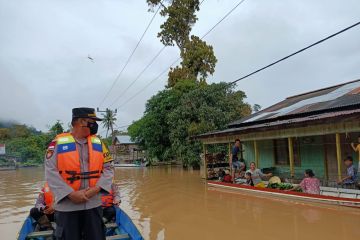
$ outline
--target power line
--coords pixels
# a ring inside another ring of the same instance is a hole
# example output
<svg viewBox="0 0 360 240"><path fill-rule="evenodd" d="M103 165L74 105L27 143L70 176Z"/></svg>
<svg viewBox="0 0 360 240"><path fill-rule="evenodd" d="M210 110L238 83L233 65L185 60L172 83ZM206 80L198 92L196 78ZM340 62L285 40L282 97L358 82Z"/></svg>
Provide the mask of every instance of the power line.
<svg viewBox="0 0 360 240"><path fill-rule="evenodd" d="M306 50L334 37L346 31L359 25L360 25L360 21L356 23L337 32L328 36L328 37L322 39L312 44L282 58L272 63L250 73L236 80L229 83L229 85L234 84L237 82L249 77L272 66L289 58ZM161 77L168 69L167 67L167 69L154 79L147 85L133 96L123 103L119 108L123 106L143 91L152 83ZM171 67L174 63L170 66ZM179 60L178 58L177 61Z"/></svg>
<svg viewBox="0 0 360 240"><path fill-rule="evenodd" d="M110 104L110 107L114 105L127 91L130 87L136 83L137 81L142 75L155 61L166 47L165 45L152 59L145 67L137 76L126 89L123 90L121 94L119 94L117 98Z"/></svg>
<svg viewBox="0 0 360 240"><path fill-rule="evenodd" d="M170 68L177 62L182 58L178 57L170 66L165 69L156 77L152 80L143 88L139 91L129 98L123 103L117 108L119 108L123 107L125 105L137 96L142 92L154 82L160 78L161 76L167 72L169 68ZM224 20L239 6L244 2L245 2L245 0L241 0L228 12L212 27L200 38L202 39L204 38L211 32Z"/></svg>
<svg viewBox="0 0 360 240"><path fill-rule="evenodd" d="M301 49L282 58L265 66L246 75L234 81L229 83L229 84L233 84L244 79L249 77L270 67L287 59L304 51L308 49L326 41L334 37L359 25L360 25L360 21L356 23L339 31L324 38L308 46Z"/></svg>
<svg viewBox="0 0 360 240"><path fill-rule="evenodd" d="M162 52L167 46L163 46L158 52L152 59L145 67L137 76L124 91L123 90L119 96L109 105L112 106L128 91L128 89L136 83L147 69L151 66L160 55ZM205 0L202 0L199 5L200 6L202 5ZM244 1L246 0L242 0Z"/></svg>
<svg viewBox="0 0 360 240"><path fill-rule="evenodd" d="M160 9L161 5L160 5L158 9L155 12L151 19L142 35L137 43L135 47L127 59L123 67L113 82L113 83L108 91L105 95L101 102L100 102L99 106L101 106L114 87L124 71L127 66L131 60L134 54L144 37L150 26L155 18L155 17Z"/></svg>

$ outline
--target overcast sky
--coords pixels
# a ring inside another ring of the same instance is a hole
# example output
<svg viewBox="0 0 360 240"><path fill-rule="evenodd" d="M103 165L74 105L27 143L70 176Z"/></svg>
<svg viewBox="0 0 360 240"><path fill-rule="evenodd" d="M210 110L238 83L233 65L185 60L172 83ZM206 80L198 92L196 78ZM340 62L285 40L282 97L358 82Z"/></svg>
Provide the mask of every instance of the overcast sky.
<svg viewBox="0 0 360 240"><path fill-rule="evenodd" d="M58 119L66 124L71 120L71 108L81 106L98 107L105 94L109 89L144 30L153 14L148 8L145 0L57 0L0 0L0 120L13 120L31 125L42 130ZM356 22L360 20L360 1L356 0L336 1L332 0L247 0L204 39L213 46L218 61L214 76L209 78L209 82L231 81ZM289 96L353 80L360 78L360 26L345 33L263 72L255 75L239 83L237 88L245 91L249 104L259 103L264 108ZM156 37L160 24L165 20L158 14L130 63L109 96L101 107L108 107L133 80L163 46ZM229 11L239 1L221 0L205 0L198 14L199 19L193 30L193 34L201 36ZM166 74L138 96L118 110L118 118L117 127L127 125L142 116L146 100L166 85ZM152 80L179 56L176 47L167 47L156 61L130 89L111 108L118 107ZM88 58L89 54L93 58L93 62Z"/></svg>

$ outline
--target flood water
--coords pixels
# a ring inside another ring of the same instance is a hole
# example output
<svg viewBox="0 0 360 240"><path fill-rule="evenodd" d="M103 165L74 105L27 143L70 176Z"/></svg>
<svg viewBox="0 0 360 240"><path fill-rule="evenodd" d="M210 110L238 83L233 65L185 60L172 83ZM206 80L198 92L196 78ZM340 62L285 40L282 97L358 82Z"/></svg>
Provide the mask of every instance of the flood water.
<svg viewBox="0 0 360 240"><path fill-rule="evenodd" d="M337 240L360 239L360 210L343 207L333 207L315 206L258 198L251 196L211 190L207 189L198 171L185 171L181 168L171 167L133 169L116 169L116 181L120 186L122 197L122 208L127 212L146 239L243 239L274 239L278 240L301 239L316 239ZM17 233L29 210L33 205L38 192L43 183L43 168L32 168L5 172L0 172L0 239L16 239Z"/></svg>

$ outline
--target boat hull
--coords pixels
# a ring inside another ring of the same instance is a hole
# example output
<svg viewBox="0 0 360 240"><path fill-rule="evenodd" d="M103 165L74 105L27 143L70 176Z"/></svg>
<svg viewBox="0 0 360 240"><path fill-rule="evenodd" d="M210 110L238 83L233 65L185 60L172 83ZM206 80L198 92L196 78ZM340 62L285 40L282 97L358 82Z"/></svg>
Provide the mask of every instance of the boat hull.
<svg viewBox="0 0 360 240"><path fill-rule="evenodd" d="M115 222L118 226L115 233L113 230L109 231L107 229L107 233L120 234L128 234L129 237L126 239L135 240L143 240L143 238L139 231L128 215L121 209L119 207L115 207L116 211L116 217ZM20 230L18 235L17 240L26 240L28 235L33 232L34 232L35 228L35 225L31 217L27 217L24 222ZM39 238L35 238L33 239L39 240L43 240L46 238L40 237ZM107 236L112 236L112 234L111 234Z"/></svg>
<svg viewBox="0 0 360 240"><path fill-rule="evenodd" d="M269 197L277 199L282 199L295 201L300 202L316 203L341 206L360 208L360 199L356 199L340 197L328 196L322 195L310 194L299 192L287 191L275 189L262 188L258 188L244 185L219 182L208 181L207 183L208 187L216 189L224 189L236 192L240 192L254 195L255 196L265 197Z"/></svg>

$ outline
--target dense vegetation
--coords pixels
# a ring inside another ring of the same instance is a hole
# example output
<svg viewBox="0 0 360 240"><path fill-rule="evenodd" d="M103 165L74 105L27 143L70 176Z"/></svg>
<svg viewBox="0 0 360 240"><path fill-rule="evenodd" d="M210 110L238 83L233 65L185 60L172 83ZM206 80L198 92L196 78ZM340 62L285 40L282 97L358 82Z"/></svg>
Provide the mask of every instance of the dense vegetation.
<svg viewBox="0 0 360 240"><path fill-rule="evenodd" d="M45 133L39 131L32 127L27 126L14 123L0 123L0 143L6 143L6 151L8 156L14 157L19 160L21 165L38 165L43 163L45 151L47 146L54 137L59 133L64 132L61 122L58 121L49 128L49 132ZM3 164L7 163L4 157L2 157L1 163Z"/></svg>
<svg viewBox="0 0 360 240"><path fill-rule="evenodd" d="M200 142L192 138L193 136L217 129L224 129L228 123L251 113L251 108L248 104L244 103L245 94L241 91L235 91L232 86L225 83L213 84L199 84L189 81L183 81L176 84L173 88L165 89L154 96L147 102L144 116L139 120L134 122L128 129L129 134L133 139L141 144L148 152L149 157L156 158L161 161L165 161L174 159L181 160L184 166L197 166L200 160L201 146Z"/></svg>
<svg viewBox="0 0 360 240"><path fill-rule="evenodd" d="M165 90L159 92L148 100L143 117L131 125L128 129L130 136L147 150L149 158L156 158L161 161L173 160L181 160L184 166L198 166L200 161L201 145L193 136L217 129L224 129L228 123L251 113L251 106L244 102L245 92L235 90L235 86L224 83L207 84L206 78L214 73L217 60L212 46L208 45L203 39L191 34L192 28L198 19L196 15L200 8L200 0L176 0L172 1L146 0L151 10L160 6L160 15L167 18L160 28L159 37L161 42L166 46L177 46L182 60L178 66L171 68L168 74L168 82Z"/></svg>

